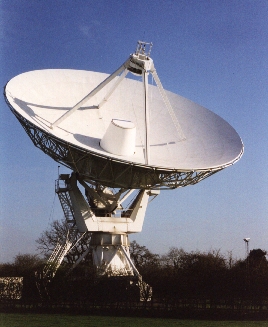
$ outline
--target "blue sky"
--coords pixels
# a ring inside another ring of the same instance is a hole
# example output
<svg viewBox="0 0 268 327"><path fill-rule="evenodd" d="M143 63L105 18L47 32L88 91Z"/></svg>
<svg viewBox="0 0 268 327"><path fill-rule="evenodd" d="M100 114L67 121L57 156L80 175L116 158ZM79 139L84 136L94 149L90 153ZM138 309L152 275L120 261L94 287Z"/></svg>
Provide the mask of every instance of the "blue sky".
<svg viewBox="0 0 268 327"><path fill-rule="evenodd" d="M183 247L187 251L220 249L224 255L231 251L236 258L243 258L245 254L243 238L250 237L250 248L268 249L268 186L267 163L268 159L267 123L268 83L268 2L264 0L212 0L155 1L91 0L1 0L0 5L0 16L1 68L0 79L2 87L13 77L26 71L50 68L67 68L89 70L111 73L135 50L137 39L155 43L151 54L164 87L204 106L221 116L235 128L243 140L246 152L238 163L196 185L172 191L164 191L149 205L142 233L130 236L155 253L166 253L171 246ZM0 102L1 124L0 136L1 158L1 192L0 261L11 261L17 253L34 253L36 246L35 241L53 220L64 218L54 191L54 181L57 177L58 164L34 146L1 97ZM64 167L60 172L69 172Z"/></svg>

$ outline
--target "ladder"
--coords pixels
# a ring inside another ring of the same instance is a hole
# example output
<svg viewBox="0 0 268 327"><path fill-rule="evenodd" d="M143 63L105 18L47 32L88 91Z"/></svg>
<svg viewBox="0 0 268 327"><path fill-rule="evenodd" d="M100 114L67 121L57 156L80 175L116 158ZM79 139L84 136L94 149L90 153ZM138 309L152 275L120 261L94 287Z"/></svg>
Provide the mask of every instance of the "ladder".
<svg viewBox="0 0 268 327"><path fill-rule="evenodd" d="M43 269L35 274L36 278L36 284L40 294L41 298L49 298L49 294L47 290L47 286L51 281L54 277L64 258L71 248L75 242L77 238L78 233L78 229L76 225L74 215L74 211L72 207L69 193L70 187L67 181L70 175L61 175L59 179L55 183L55 192L57 193L68 227L66 236L62 242L58 242L50 256L46 264Z"/></svg>

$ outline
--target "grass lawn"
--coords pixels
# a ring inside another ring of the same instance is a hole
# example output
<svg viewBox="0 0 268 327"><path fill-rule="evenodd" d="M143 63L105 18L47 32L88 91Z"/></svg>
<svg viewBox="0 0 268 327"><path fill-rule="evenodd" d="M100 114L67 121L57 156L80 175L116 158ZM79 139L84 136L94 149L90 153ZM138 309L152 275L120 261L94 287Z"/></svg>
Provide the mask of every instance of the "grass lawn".
<svg viewBox="0 0 268 327"><path fill-rule="evenodd" d="M61 327L121 327L168 327L176 326L195 327L219 327L223 326L240 327L254 327L256 326L261 327L268 326L268 322L262 321L208 321L188 320L170 319L150 318L116 317L90 316L59 314L28 314L6 313L0 313L0 327L50 327L54 326Z"/></svg>

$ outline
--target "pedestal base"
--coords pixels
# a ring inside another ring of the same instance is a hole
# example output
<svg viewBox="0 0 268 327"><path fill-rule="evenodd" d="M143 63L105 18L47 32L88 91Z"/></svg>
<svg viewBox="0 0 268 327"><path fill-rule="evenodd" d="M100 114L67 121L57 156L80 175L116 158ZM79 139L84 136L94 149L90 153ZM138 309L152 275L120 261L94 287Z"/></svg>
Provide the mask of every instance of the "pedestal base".
<svg viewBox="0 0 268 327"><path fill-rule="evenodd" d="M92 248L93 260L94 265L99 276L130 276L139 275L130 258L129 249L129 242L128 235L124 234L98 233L93 233L90 244Z"/></svg>

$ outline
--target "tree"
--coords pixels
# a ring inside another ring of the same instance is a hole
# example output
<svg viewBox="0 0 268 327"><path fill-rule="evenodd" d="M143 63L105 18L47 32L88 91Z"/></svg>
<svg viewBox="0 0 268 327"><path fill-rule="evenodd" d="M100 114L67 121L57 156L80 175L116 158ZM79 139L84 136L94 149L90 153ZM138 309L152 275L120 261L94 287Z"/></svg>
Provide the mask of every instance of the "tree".
<svg viewBox="0 0 268 327"><path fill-rule="evenodd" d="M258 265L262 265L260 264L266 265L267 263L266 254L267 256L267 251L266 251L259 249L254 249L250 251L249 256L249 260L251 264Z"/></svg>
<svg viewBox="0 0 268 327"><path fill-rule="evenodd" d="M221 255L220 251L211 251L207 253L195 252L187 252L182 249L174 247L169 249L168 253L162 256L161 260L165 278L165 288L173 299L184 297L217 297L223 293L227 269L226 261L223 255Z"/></svg>
<svg viewBox="0 0 268 327"><path fill-rule="evenodd" d="M40 258L38 255L28 254L17 254L19 255L15 256L13 265L18 274L21 275L28 274L28 272L32 272L36 270L39 267L44 264L44 259Z"/></svg>
<svg viewBox="0 0 268 327"><path fill-rule="evenodd" d="M179 271L185 264L186 259L188 255L182 248L178 249L177 247L171 247L168 252L168 253L162 256L161 258L161 262L163 266L171 268L172 266L173 273L175 273Z"/></svg>
<svg viewBox="0 0 268 327"><path fill-rule="evenodd" d="M249 279L249 293L254 297L258 297L260 300L268 296L268 262L266 258L267 252L263 250L258 249L251 250L247 259Z"/></svg>
<svg viewBox="0 0 268 327"><path fill-rule="evenodd" d="M151 252L144 246L139 245L134 239L134 241L130 243L130 249L129 247L131 259L133 260L135 266L138 270L142 270L147 269L150 267L154 267L159 265L159 255L155 254Z"/></svg>
<svg viewBox="0 0 268 327"><path fill-rule="evenodd" d="M0 266L0 277L23 277L22 299L26 300L32 300L38 298L38 292L35 283L35 271L41 268L44 264L44 260L37 255L29 254L18 254L14 259L14 261L10 263L5 263Z"/></svg>
<svg viewBox="0 0 268 327"><path fill-rule="evenodd" d="M61 220L61 221L57 220L52 222L47 230L42 233L41 235L36 241L38 245L37 247L38 251L44 255L48 259L52 252L58 244L64 244L68 233L69 228L67 223L65 219ZM89 245L91 234L87 233L83 235L78 233L76 237L73 245L68 253L64 259L63 264L68 264L73 265L83 253L89 249ZM83 258L83 263L92 264L91 259L91 253L90 251L84 259Z"/></svg>
<svg viewBox="0 0 268 327"><path fill-rule="evenodd" d="M19 252L19 254L15 256L13 262L5 263L0 265L0 276L3 277L24 277L30 274L35 271L38 267L42 266L44 262L44 260L37 255L29 254L20 254Z"/></svg>
<svg viewBox="0 0 268 327"><path fill-rule="evenodd" d="M92 254L90 250L90 243L91 233L80 234L75 232L69 239L69 236L72 231L64 218L63 220L59 221L58 220L51 223L48 229L44 231L36 241L38 245L37 248L46 258L47 264L36 273L39 291L42 298L60 299L58 298L67 299L82 298L83 290L87 289L91 286L94 275L94 272L92 260ZM67 239L71 242L69 252L62 258L61 250L66 243ZM83 254L87 254L82 259L78 266L74 265ZM52 261L48 261L52 253L56 260ZM63 259L62 263L57 258ZM54 254L58 253L58 257ZM61 264L59 267L57 263Z"/></svg>

